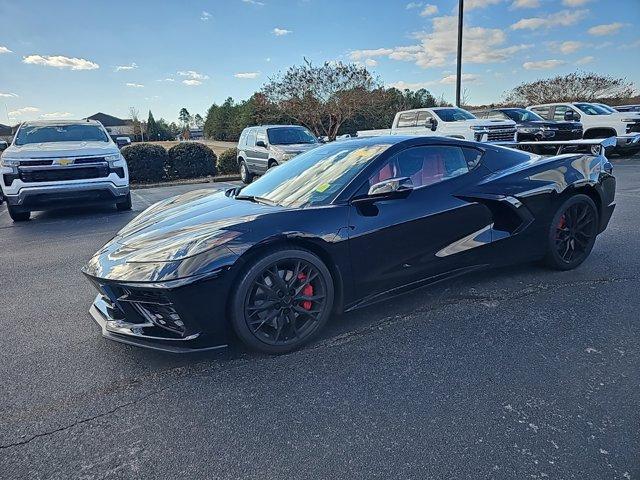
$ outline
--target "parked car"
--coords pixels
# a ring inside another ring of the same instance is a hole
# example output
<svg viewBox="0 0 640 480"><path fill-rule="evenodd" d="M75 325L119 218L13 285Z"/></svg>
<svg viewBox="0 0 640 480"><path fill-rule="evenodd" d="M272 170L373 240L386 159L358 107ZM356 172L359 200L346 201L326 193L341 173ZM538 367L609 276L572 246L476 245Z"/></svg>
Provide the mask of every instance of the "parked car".
<svg viewBox="0 0 640 480"><path fill-rule="evenodd" d="M481 112L475 112L477 117L487 119L505 119L516 121L517 133L516 141L570 140L581 139L583 134L582 124L576 122L572 122L545 120L534 112L523 108L498 108Z"/></svg>
<svg viewBox="0 0 640 480"><path fill-rule="evenodd" d="M627 105L615 106L614 108L619 112L640 112L640 105L635 104L633 105Z"/></svg>
<svg viewBox="0 0 640 480"><path fill-rule="evenodd" d="M122 137L117 137L115 142L119 149L121 149L131 144L132 143L130 137L126 136Z"/></svg>
<svg viewBox="0 0 640 480"><path fill-rule="evenodd" d="M408 135L431 136L443 136L481 142L506 141L514 141L516 136L516 125L512 120L485 120L479 119L469 112L463 109L454 107L434 107L417 109L398 112L395 116L391 129L366 130L357 132L357 137L363 137L385 135Z"/></svg>
<svg viewBox="0 0 640 480"><path fill-rule="evenodd" d="M285 353L306 344L322 329L333 311L348 311L387 299L396 294L486 267L544 259L551 268L573 270L589 256L597 235L605 230L615 207L615 179L602 147L594 153L572 153L532 162L532 155L509 148L442 137L380 136L327 144L297 156L250 185L221 192L202 190L163 200L142 213L91 258L82 271L99 292L90 311L107 339L176 353L223 347L235 335L251 348L272 354ZM577 140L588 147L598 146L600 141Z"/></svg>
<svg viewBox="0 0 640 480"><path fill-rule="evenodd" d="M629 112L612 112L608 109L591 103L580 102L572 103L558 103L530 106L526 108L536 113L547 120L568 121L582 122L583 128L583 138L590 139L616 137L618 145L612 150L622 156L630 156L640 151L640 116Z"/></svg>
<svg viewBox="0 0 640 480"><path fill-rule="evenodd" d="M301 153L318 147L321 143L306 127L294 125L268 125L244 128L239 140L237 159L242 181L246 184L251 183L255 175L262 175L268 170L283 163Z"/></svg>
<svg viewBox="0 0 640 480"><path fill-rule="evenodd" d="M20 125L10 147L5 150L0 158L0 185L6 199L9 214L14 221L27 221L32 211L94 203L114 203L119 210L131 210L131 199L127 163L101 123L91 120L76 121L49 121L27 122Z"/></svg>

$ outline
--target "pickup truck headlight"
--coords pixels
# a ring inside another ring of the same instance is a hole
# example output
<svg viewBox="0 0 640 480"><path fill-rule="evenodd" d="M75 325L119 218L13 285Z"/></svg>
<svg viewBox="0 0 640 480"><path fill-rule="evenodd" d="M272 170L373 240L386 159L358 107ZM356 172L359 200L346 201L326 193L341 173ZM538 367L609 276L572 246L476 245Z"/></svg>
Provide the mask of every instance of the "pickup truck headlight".
<svg viewBox="0 0 640 480"><path fill-rule="evenodd" d="M530 134L534 134L540 131L540 130L544 130L544 128L538 127L522 127L517 130L520 132Z"/></svg>
<svg viewBox="0 0 640 480"><path fill-rule="evenodd" d="M5 167L16 167L20 165L20 160L18 159L7 158L3 156L4 157L0 157L0 166Z"/></svg>
<svg viewBox="0 0 640 480"><path fill-rule="evenodd" d="M107 155L104 157L106 161L111 162L115 162L123 159L123 156L119 153L115 153L117 154L113 154Z"/></svg>
<svg viewBox="0 0 640 480"><path fill-rule="evenodd" d="M636 117L638 118L632 118L622 119L621 122L626 123L633 123L638 122L640 121L640 117Z"/></svg>
<svg viewBox="0 0 640 480"><path fill-rule="evenodd" d="M482 126L470 126L470 129L476 131L481 131L486 129L486 127Z"/></svg>

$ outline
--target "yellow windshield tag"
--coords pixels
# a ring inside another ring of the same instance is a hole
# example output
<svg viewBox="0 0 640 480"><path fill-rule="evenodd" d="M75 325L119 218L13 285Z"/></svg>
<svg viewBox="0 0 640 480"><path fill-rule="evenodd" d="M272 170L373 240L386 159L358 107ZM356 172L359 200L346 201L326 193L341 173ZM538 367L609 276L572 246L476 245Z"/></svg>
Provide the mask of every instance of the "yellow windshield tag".
<svg viewBox="0 0 640 480"><path fill-rule="evenodd" d="M330 189L330 184L328 183L323 183L316 188L316 191L321 193L326 191L329 187Z"/></svg>

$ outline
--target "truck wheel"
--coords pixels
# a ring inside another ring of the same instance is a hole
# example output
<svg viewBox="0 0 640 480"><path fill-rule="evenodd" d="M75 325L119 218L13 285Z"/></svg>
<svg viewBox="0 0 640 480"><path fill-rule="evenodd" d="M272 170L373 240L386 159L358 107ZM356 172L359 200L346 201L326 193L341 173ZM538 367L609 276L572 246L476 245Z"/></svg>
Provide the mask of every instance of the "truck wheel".
<svg viewBox="0 0 640 480"><path fill-rule="evenodd" d="M128 193L124 200L120 201L116 203L116 207L118 211L128 211L132 209L132 202L131 193Z"/></svg>
<svg viewBox="0 0 640 480"><path fill-rule="evenodd" d="M14 222L20 222L29 221L31 213L29 210L23 210L13 206L7 205L9 215Z"/></svg>

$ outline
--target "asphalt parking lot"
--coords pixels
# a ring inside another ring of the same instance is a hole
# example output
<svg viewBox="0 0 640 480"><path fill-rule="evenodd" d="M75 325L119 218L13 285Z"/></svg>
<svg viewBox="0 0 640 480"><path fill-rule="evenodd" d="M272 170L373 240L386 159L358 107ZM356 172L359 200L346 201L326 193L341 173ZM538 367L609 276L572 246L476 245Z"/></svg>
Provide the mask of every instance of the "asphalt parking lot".
<svg viewBox="0 0 640 480"><path fill-rule="evenodd" d="M0 211L0 478L19 478L361 478L478 479L482 478L623 479L640 478L640 273L640 157L614 162L618 185L618 206L608 230L599 237L591 257L575 272L553 272L533 264L485 272L414 292L389 302L333 319L325 333L307 349L277 358L250 354L237 347L209 354L178 356L139 349L105 340L87 313L95 293L79 271L84 262L122 226L153 201L193 188L221 188L215 184L135 190L134 212L120 213L108 208L39 213L28 223L12 225L3 205Z"/></svg>

